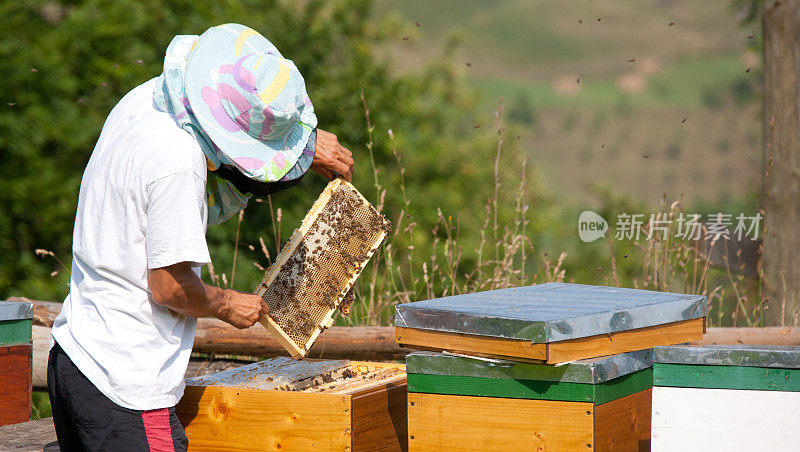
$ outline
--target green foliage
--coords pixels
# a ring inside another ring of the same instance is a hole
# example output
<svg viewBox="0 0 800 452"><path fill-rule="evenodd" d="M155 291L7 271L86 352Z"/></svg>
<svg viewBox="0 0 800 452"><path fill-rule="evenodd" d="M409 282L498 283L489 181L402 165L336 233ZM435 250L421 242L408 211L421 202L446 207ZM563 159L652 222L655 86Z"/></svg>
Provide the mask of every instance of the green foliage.
<svg viewBox="0 0 800 452"><path fill-rule="evenodd" d="M452 68L452 47L445 47L440 60L417 75L393 77L374 50L388 37L399 35L402 24L392 20L372 21L370 0L288 2L279 0L200 2L182 0L100 1L21 1L0 3L4 25L0 31L0 70L4 74L0 95L0 153L5 159L0 171L4 189L0 190L0 253L0 298L17 295L43 299L61 299L67 292L68 275L49 256L36 257L34 248L49 249L69 264L72 228L81 176L108 112L127 91L160 73L164 50L175 34L199 34L211 26L229 22L243 23L264 33L288 58L293 59L304 75L322 128L336 133L357 158L355 184L376 204L379 195L372 186L373 172L365 148L367 137L361 91L370 105L374 134L374 161L385 188L385 212L396 217L402 208L398 191L399 165L389 148L388 128L395 132L397 152L401 152L414 211L407 211L421 226L432 227L438 206L448 213L480 211L482 204L470 191L491 185L491 146L485 146L490 130L472 128L482 117L471 117L472 102ZM269 208L267 202L250 205L242 223L235 284L240 289L251 290L263 274L252 263L267 264L257 240L263 236L274 258L276 247ZM281 209L282 239L296 226L326 182L316 174L308 174L299 187L272 197L273 207ZM231 277L236 219L208 230L208 239L217 272ZM478 230L480 220L464 221L466 226Z"/></svg>
<svg viewBox="0 0 800 452"><path fill-rule="evenodd" d="M49 398L48 392L41 390L33 390L32 395L31 411L30 420L37 420L52 417L52 410Z"/></svg>
<svg viewBox="0 0 800 452"><path fill-rule="evenodd" d="M240 22L263 32L303 73L322 128L336 133L357 159L355 185L391 219L396 228L390 243L374 259L359 281L359 300L345 323L387 323L392 303L451 293L554 280L697 291L721 306L737 288L730 275L713 275L687 289L684 270L699 260L682 244L603 240L585 244L577 240L575 226L582 207L552 201L536 181L546 180L536 171L547 172L532 160L522 181L523 158L515 138L524 131L545 129L553 107L569 109L555 132L566 136L590 127L593 135L649 105L699 109L708 96L726 106L750 100L758 74L744 72L738 55L729 50L714 56L694 56L673 60L666 69L650 77L643 94L621 94L612 77L582 78L580 92L572 97L559 96L544 81L521 82L492 75L471 82L485 93L476 99L460 77L465 61L454 62L456 39L448 39L428 65L397 75L389 70L392 45L414 32L442 33L448 28L440 6L415 1L424 19L421 29L393 18L374 21L369 0L291 2L287 0L194 2L184 0L48 1L21 0L0 3L4 26L0 31L0 154L4 157L0 195L0 299L15 295L58 300L67 293L68 274L52 257L60 257L69 266L72 227L81 175L108 112L127 91L160 73L164 50L175 34L198 34L217 23ZM298 187L250 204L240 224L234 219L207 231L217 277L210 279L245 291L254 288L269 263L258 240L262 237L272 258L327 182L312 172ZM475 1L464 8L452 10L457 16L470 8L471 31L486 29L494 43L509 43L508 53L530 55L532 65L549 56L578 57L587 49L555 35L553 27L527 27L536 33L512 43L509 36L526 15L518 14L519 2L502 2L491 12ZM601 207L593 209L611 222L620 213L647 212L640 202L600 187L593 190ZM509 129L497 121L497 97L507 96ZM602 158L616 159L626 140L610 143ZM597 112L593 117L573 116L568 107L585 107ZM719 322L736 312L730 305L715 310ZM653 265L667 255L670 274ZM529 52L533 44L544 46L547 52ZM578 8L562 4L540 8ZM677 159L678 147L665 153ZM593 156L594 143L583 152ZM234 254L238 226L240 241ZM500 159L495 175L494 156ZM698 179L704 174L691 168Z"/></svg>

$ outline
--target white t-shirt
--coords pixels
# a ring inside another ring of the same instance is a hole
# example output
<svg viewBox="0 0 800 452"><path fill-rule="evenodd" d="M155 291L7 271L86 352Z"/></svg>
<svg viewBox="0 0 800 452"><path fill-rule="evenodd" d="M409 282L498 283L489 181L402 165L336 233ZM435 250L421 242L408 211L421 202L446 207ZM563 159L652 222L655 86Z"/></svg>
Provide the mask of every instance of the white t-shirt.
<svg viewBox="0 0 800 452"><path fill-rule="evenodd" d="M157 110L153 104L153 79L130 91L112 110L105 123L82 179L74 229L70 291L52 330L53 337L80 370L100 391L117 404L131 409L148 410L174 406L183 394L184 376L194 340L196 319L181 315L154 303L147 284L148 270L188 261L199 275L199 266L210 261L205 237L207 210L205 190L207 169L204 155L196 140L180 128L169 114Z"/></svg>

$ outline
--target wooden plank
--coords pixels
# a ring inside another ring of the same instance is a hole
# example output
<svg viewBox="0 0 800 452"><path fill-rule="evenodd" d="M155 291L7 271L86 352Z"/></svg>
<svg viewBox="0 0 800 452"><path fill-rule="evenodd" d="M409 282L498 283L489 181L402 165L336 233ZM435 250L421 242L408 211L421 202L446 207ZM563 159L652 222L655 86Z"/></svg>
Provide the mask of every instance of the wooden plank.
<svg viewBox="0 0 800 452"><path fill-rule="evenodd" d="M31 343L32 337L32 319L16 319L12 320L6 320L0 321L0 345L26 344Z"/></svg>
<svg viewBox="0 0 800 452"><path fill-rule="evenodd" d="M547 362L552 364L609 355L650 348L663 345L670 345L702 339L705 318L697 318L667 324L631 330L615 332L611 334L594 336L550 343L547 348Z"/></svg>
<svg viewBox="0 0 800 452"><path fill-rule="evenodd" d="M303 358L307 351L298 346L271 317L262 315L259 320L261 324L278 342L285 350L289 352L292 357L298 359Z"/></svg>
<svg viewBox="0 0 800 452"><path fill-rule="evenodd" d="M697 388L734 389L775 391L800 392L800 369L788 369L735 366L691 365L676 364L654 363L654 385L661 386Z"/></svg>
<svg viewBox="0 0 800 452"><path fill-rule="evenodd" d="M596 451L601 452L650 451L652 389L647 389L610 402L605 404L596 406L594 413L594 442Z"/></svg>
<svg viewBox="0 0 800 452"><path fill-rule="evenodd" d="M347 380L321 385L310 389L306 392L326 392L338 394L355 396L363 394L379 389L399 384L406 385L406 374L396 369L393 373L388 369L383 369L370 372L366 380L360 380L361 376Z"/></svg>
<svg viewBox="0 0 800 452"><path fill-rule="evenodd" d="M385 326L381 327L375 326L340 327L335 326L326 330L318 339L307 355L315 358L377 360L402 360L410 350L400 348L396 342L394 327ZM251 328L240 330L220 320L212 318L198 318L193 351L198 353L240 355L268 357L286 354L285 350L270 333L261 328ZM32 300L20 297L9 297L9 301L22 301L34 303L34 312L33 325L51 328L55 318L60 312L63 303Z"/></svg>
<svg viewBox="0 0 800 452"><path fill-rule="evenodd" d="M379 362L357 361L351 361L351 365L368 367L368 369L389 368L394 368L406 371L406 365L401 363L391 363Z"/></svg>
<svg viewBox="0 0 800 452"><path fill-rule="evenodd" d="M390 360L402 360L411 350L400 348L395 339L395 327L343 327L333 326L320 335L308 354L308 357L333 359ZM207 318L198 320L193 351L202 353L227 354L267 357L286 354L285 350L269 332L260 328L252 328L240 330L220 320Z"/></svg>
<svg viewBox="0 0 800 452"><path fill-rule="evenodd" d="M787 345L791 346L800 345L800 327L764 327L760 328L738 327L732 327L718 328L708 328L703 338L692 343L698 345L735 345L739 344L752 345Z"/></svg>
<svg viewBox="0 0 800 452"><path fill-rule="evenodd" d="M525 399L588 402L600 405L648 389L652 387L652 370L648 368L596 385L579 383L516 379L497 379L465 376L408 374L408 391L414 393L423 393Z"/></svg>
<svg viewBox="0 0 800 452"><path fill-rule="evenodd" d="M495 356L518 357L539 360L547 359L545 344L538 344L525 340L503 338L427 330L396 327L397 342L403 346L414 348L423 347L427 349L445 350L469 354L481 353Z"/></svg>
<svg viewBox="0 0 800 452"><path fill-rule="evenodd" d="M31 343L11 346L0 346L0 425L5 425L28 421L31 407L31 392L32 348Z"/></svg>
<svg viewBox="0 0 800 452"><path fill-rule="evenodd" d="M473 357L495 359L500 359L511 360L519 362L535 364L547 364L547 361L542 359L534 359L493 354L459 350L445 350L453 353ZM414 351L427 351L440 352L445 351L441 348L418 346L413 346ZM404 349L408 349L404 345Z"/></svg>
<svg viewBox="0 0 800 452"><path fill-rule="evenodd" d="M652 448L653 452L688 450L719 451L796 451L800 441L800 393L767 391L653 387Z"/></svg>
<svg viewBox="0 0 800 452"><path fill-rule="evenodd" d="M33 325L32 364L32 386L35 388L47 388L47 367L49 355L51 336L51 329L46 327Z"/></svg>
<svg viewBox="0 0 800 452"><path fill-rule="evenodd" d="M358 388L347 388L336 392L337 394L348 395L355 397L369 393L377 388L372 384L368 384ZM399 377L392 377L379 382L382 387L387 388L397 386L407 387L407 381L406 374L402 373Z"/></svg>
<svg viewBox="0 0 800 452"><path fill-rule="evenodd" d="M350 450L351 442L351 397L333 394L313 394L309 393L214 387L187 387L183 397L175 409L189 439L190 450L202 451L243 450L282 450L297 451Z"/></svg>
<svg viewBox="0 0 800 452"><path fill-rule="evenodd" d="M627 352L649 348L660 345L669 345L702 339L705 318L697 318L661 325L551 343L534 343L524 340L398 327L396 328L397 342L403 346L433 350L445 350L458 353L539 360L544 360L550 364L554 364Z"/></svg>
<svg viewBox="0 0 800 452"><path fill-rule="evenodd" d="M409 451L515 451L550 450L554 451L589 450L593 447L593 418L594 406L590 403L492 398L414 393L408 393Z"/></svg>
<svg viewBox="0 0 800 452"><path fill-rule="evenodd" d="M408 451L407 414L407 398L406 385L401 385L390 385L384 388L366 393L352 398L352 447L354 452L389 451Z"/></svg>

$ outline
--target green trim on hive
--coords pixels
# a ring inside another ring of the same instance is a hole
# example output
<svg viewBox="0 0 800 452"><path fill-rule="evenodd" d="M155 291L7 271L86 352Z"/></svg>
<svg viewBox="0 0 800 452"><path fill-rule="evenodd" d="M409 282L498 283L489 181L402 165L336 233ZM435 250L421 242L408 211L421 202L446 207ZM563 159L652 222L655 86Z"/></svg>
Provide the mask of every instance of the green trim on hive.
<svg viewBox="0 0 800 452"><path fill-rule="evenodd" d="M32 342L32 319L16 319L14 320L8 320L0 321L0 345L23 344Z"/></svg>
<svg viewBox="0 0 800 452"><path fill-rule="evenodd" d="M644 390L651 389L653 384L653 369L649 367L627 375L596 385L594 385L596 389L595 396L595 404L598 405L613 401Z"/></svg>
<svg viewBox="0 0 800 452"><path fill-rule="evenodd" d="M595 385L583 383L559 382L513 379L495 379L478 377L411 374L407 374L408 392L489 397L587 402L599 405L648 389L652 387L652 369L647 368L613 380Z"/></svg>
<svg viewBox="0 0 800 452"><path fill-rule="evenodd" d="M763 390L791 392L800 392L800 369L766 368L758 367L672 364L656 363L655 367L653 385L658 386L715 389Z"/></svg>

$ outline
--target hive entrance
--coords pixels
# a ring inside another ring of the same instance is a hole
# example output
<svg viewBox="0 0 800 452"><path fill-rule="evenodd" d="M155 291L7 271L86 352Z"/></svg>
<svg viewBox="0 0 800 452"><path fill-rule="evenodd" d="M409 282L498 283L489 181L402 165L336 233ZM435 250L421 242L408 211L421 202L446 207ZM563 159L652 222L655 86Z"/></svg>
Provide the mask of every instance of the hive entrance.
<svg viewBox="0 0 800 452"><path fill-rule="evenodd" d="M333 316L337 307L345 311L353 297L353 284L390 228L389 222L350 184L338 178L329 184L303 220L301 227L295 231L256 291L269 305L269 315L260 322L276 336L283 346L296 358L305 356L319 333L333 323Z"/></svg>

